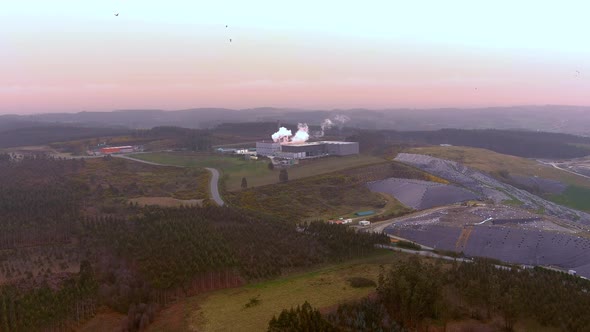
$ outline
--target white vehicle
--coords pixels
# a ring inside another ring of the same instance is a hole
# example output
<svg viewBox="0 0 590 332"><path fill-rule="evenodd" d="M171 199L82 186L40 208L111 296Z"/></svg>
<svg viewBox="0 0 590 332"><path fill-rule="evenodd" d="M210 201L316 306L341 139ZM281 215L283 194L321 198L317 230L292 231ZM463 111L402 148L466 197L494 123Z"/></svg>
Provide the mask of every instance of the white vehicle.
<svg viewBox="0 0 590 332"><path fill-rule="evenodd" d="M359 225L362 226L369 226L371 224L370 221L366 220L363 220L359 222Z"/></svg>
<svg viewBox="0 0 590 332"><path fill-rule="evenodd" d="M352 223L352 219L345 219L341 222L344 224L348 224Z"/></svg>

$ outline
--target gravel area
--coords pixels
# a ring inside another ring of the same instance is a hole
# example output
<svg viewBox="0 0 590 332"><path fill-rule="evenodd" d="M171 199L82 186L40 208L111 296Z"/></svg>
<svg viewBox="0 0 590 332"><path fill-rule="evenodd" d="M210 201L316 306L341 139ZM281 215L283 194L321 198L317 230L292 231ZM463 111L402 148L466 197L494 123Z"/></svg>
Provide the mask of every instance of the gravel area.
<svg viewBox="0 0 590 332"><path fill-rule="evenodd" d="M408 179L391 178L385 180L370 182L367 185L371 191L389 194L393 196L405 205L418 210L427 209L432 207L452 204L470 200L475 200L479 198L474 193L454 185L448 185L432 182Z"/></svg>

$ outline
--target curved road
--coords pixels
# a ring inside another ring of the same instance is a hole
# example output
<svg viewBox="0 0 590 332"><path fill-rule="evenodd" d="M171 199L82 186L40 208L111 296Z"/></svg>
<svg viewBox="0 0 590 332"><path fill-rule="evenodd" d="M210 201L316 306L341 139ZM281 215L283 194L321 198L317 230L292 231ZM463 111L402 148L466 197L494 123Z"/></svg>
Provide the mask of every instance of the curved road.
<svg viewBox="0 0 590 332"><path fill-rule="evenodd" d="M210 172L211 172L212 176L210 184L210 190L212 198L219 206L224 206L224 202L221 197L219 193L219 187L218 183L219 179L219 172L217 169L211 168L204 168L206 169Z"/></svg>
<svg viewBox="0 0 590 332"><path fill-rule="evenodd" d="M541 160L536 160L539 162L545 165L549 165L559 170L560 170L576 175L586 178L590 179L590 176L584 175L558 166L556 163L552 162L545 162Z"/></svg>
<svg viewBox="0 0 590 332"><path fill-rule="evenodd" d="M213 168L204 168L212 174L212 177L210 183L210 189L211 197L215 202L218 206L224 206L225 204L219 193L219 179L220 175L218 170ZM125 159L142 163L157 166L164 166L171 167L186 168L182 166L163 164L141 160L142 159L137 159L127 155L111 155L114 157Z"/></svg>

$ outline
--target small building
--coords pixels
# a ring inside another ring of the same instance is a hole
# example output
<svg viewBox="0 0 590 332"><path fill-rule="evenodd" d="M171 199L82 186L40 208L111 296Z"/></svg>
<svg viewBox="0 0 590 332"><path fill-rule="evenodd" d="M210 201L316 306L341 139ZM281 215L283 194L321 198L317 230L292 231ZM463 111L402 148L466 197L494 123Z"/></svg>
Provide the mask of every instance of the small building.
<svg viewBox="0 0 590 332"><path fill-rule="evenodd" d="M360 216L367 216L375 214L375 212L371 210L372 211L364 211L356 212L355 215Z"/></svg>
<svg viewBox="0 0 590 332"><path fill-rule="evenodd" d="M105 147L100 149L101 154L108 154L127 153L131 153L135 151L134 147L132 146L120 146L116 147Z"/></svg>
<svg viewBox="0 0 590 332"><path fill-rule="evenodd" d="M363 221L359 221L359 225L362 226L368 226L372 223L370 221L366 220L361 220Z"/></svg>

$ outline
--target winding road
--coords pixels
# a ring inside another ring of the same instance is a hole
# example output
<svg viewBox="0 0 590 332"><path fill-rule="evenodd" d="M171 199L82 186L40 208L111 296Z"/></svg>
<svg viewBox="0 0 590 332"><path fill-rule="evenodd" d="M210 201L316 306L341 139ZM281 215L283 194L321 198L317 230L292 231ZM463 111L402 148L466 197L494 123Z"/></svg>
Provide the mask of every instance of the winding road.
<svg viewBox="0 0 590 332"><path fill-rule="evenodd" d="M210 189L211 197L216 204L220 206L224 206L225 204L219 192L219 179L220 175L218 170L213 168L204 168L212 174L210 185ZM173 167L182 168L186 168L183 166L173 165L156 163L134 158L130 156L126 155L111 155L114 157L125 159L142 163L150 165L159 166Z"/></svg>
<svg viewBox="0 0 590 332"><path fill-rule="evenodd" d="M212 177L210 183L210 190L212 198L219 206L224 206L224 202L221 197L219 193L219 172L217 169L211 168L204 168L207 169L210 173L211 171Z"/></svg>
<svg viewBox="0 0 590 332"><path fill-rule="evenodd" d="M536 160L539 162L545 165L549 165L559 170L563 171L576 175L586 178L590 179L590 176L585 175L572 171L568 169L563 168L557 165L556 163L552 162L547 162L540 160Z"/></svg>

